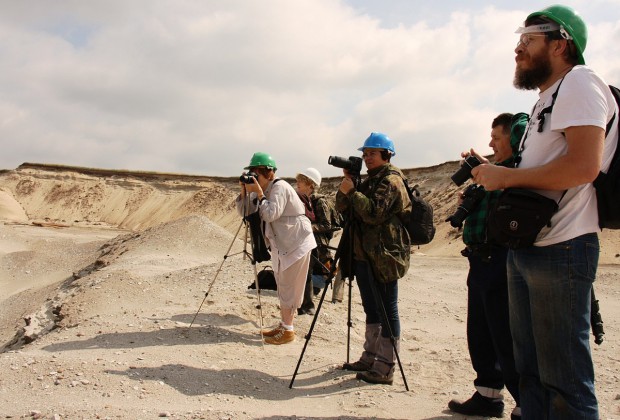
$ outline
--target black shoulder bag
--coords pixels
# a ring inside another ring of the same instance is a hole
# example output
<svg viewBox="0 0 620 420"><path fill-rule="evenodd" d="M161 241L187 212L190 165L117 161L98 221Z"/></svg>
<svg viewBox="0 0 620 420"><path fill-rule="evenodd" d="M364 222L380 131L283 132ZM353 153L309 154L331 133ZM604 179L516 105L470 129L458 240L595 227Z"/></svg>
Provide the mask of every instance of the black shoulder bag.
<svg viewBox="0 0 620 420"><path fill-rule="evenodd" d="M508 188L502 192L489 214L488 221L488 230L490 239L496 243L515 249L532 246L544 226L551 226L551 218L557 211L559 207L559 202L527 189L515 188ZM541 110L537 116L538 121L538 132L542 132L545 120L545 114L549 113L553 107L560 87L562 83L563 78L552 97L551 105ZM515 160L515 168L519 164L524 146L529 130L528 129L522 142L517 156ZM565 190L560 200L564 197Z"/></svg>

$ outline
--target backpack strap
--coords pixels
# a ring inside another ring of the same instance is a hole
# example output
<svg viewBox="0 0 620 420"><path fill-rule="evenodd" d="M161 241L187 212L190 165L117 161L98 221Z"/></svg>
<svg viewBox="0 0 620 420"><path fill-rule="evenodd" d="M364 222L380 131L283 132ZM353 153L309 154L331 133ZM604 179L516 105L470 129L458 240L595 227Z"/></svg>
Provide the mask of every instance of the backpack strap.
<svg viewBox="0 0 620 420"><path fill-rule="evenodd" d="M606 132L605 137L607 137L609 133L610 132L613 125L613 123L616 117L616 113L614 113L614 114L608 123L606 127Z"/></svg>
<svg viewBox="0 0 620 420"><path fill-rule="evenodd" d="M392 169L392 170L387 171L389 172L384 176L384 178L391 174L398 175L404 183L405 187L410 199L412 199L411 198L413 194L412 189L409 187L407 179L401 175L398 171ZM375 189L377 188L380 181L379 181L375 187Z"/></svg>
<svg viewBox="0 0 620 420"><path fill-rule="evenodd" d="M394 174L399 176L403 182L409 198L411 203L412 209L413 210L414 201L413 199L414 191L419 197L419 192L416 187L417 187L417 183L416 186L412 188L409 186L407 178L402 176L401 175L400 173L394 170L390 170L389 172L390 174Z"/></svg>

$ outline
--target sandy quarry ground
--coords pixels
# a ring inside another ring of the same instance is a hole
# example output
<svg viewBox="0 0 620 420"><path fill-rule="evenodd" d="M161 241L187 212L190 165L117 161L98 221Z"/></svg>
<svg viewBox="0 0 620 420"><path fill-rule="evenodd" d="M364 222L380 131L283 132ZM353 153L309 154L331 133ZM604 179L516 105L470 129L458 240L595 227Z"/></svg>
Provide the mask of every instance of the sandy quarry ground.
<svg viewBox="0 0 620 420"><path fill-rule="evenodd" d="M61 319L52 330L31 343L0 354L0 414L6 418L115 419L152 419L160 417L187 419L276 419L293 417L315 419L462 419L446 410L449 399L470 397L473 377L465 339L467 262L464 258L414 254L410 272L399 284L403 335L400 354L409 392L399 374L393 386L370 385L356 380L353 375L335 368L347 358L347 305L324 302L292 389L288 388L313 317L297 317L297 341L285 346L262 346L260 339L256 293L246 289L253 277L253 267L242 255L242 242L204 216L191 216L134 233L99 227L41 227L17 224L0 224L0 284L4 294L9 289L13 297L0 300L2 344L12 340L20 317L31 314L31 334L44 330L54 308L60 307ZM606 343L593 349L602 419L620 419L620 349L618 343L620 320L620 271L616 265L602 265L596 285L606 327ZM363 338L363 314L355 284L352 297L351 359L359 355ZM262 292L263 324L270 325L278 320L276 292ZM64 278L46 285L43 278ZM507 408L512 410L513 402L507 396ZM213 285L206 300L205 291ZM5 322L14 318L16 325Z"/></svg>
<svg viewBox="0 0 620 420"><path fill-rule="evenodd" d="M398 285L403 334L400 355L409 392L399 374L393 386L370 385L356 380L353 375L335 368L347 359L347 305L327 302L320 312L292 389L288 388L313 318L305 315L296 319L297 341L283 346L263 346L259 334L260 321L256 293L247 289L254 276L253 266L241 256L243 231L233 240L240 221L231 207L238 190L237 179L26 164L15 170L0 171L0 349L0 416L4 418L88 419L272 419L293 418L324 419L462 419L446 409L451 398L467 399L472 393L473 374L466 346L466 260L458 255L462 246L461 233L442 221L455 210L457 188L449 181L459 162L450 163L406 171L411 183L419 184L426 199L433 203L438 231L432 243L414 251L410 272ZM601 264L595 288L605 322L606 339L602 346L592 344L602 419L620 419L620 231L605 231L601 236ZM356 284L352 288L351 360L360 356L363 337L364 319ZM271 291L261 293L263 324L271 325L278 321L277 295ZM334 192L340 179L324 179L324 193ZM507 413L514 404L507 396Z"/></svg>

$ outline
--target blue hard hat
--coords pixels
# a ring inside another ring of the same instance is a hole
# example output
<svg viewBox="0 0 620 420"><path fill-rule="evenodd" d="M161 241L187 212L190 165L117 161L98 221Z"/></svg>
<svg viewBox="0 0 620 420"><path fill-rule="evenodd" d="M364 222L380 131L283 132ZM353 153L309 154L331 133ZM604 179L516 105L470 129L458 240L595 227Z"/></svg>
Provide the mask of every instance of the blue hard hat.
<svg viewBox="0 0 620 420"><path fill-rule="evenodd" d="M383 149L387 150L391 152L392 156L395 156L395 150L393 141L385 134L377 132L372 132L369 137L365 140L364 145L357 150L362 151L367 148L372 148Z"/></svg>

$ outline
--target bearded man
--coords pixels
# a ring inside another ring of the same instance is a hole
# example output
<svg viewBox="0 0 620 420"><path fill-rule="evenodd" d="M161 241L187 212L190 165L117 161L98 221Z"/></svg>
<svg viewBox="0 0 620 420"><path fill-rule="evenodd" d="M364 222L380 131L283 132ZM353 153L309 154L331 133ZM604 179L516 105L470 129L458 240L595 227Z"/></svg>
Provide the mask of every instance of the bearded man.
<svg viewBox="0 0 620 420"><path fill-rule="evenodd" d="M606 133L606 128L618 110L608 85L593 70L586 66L583 54L587 44L587 28L581 17L570 7L555 5L529 15L523 27L519 28L520 39L515 50L516 58L515 86L520 89L539 90L539 99L534 107L520 147L520 162L517 168L508 168L484 163L471 171L475 182L490 191L515 187L533 190L559 203L559 209L552 217L548 226L543 227L532 246L509 250L507 261L510 322L514 343L515 364L520 377L519 391L523 419L599 419L598 406L595 392L593 364L589 340L592 285L595 279L599 253L597 200L592 182L601 170L609 167L617 140L617 123Z"/></svg>

